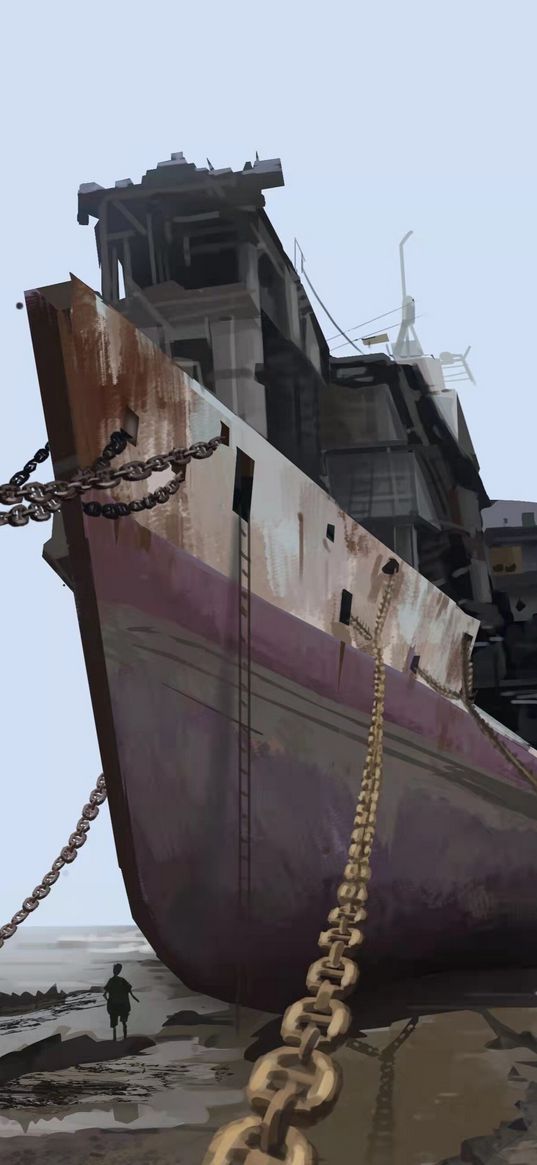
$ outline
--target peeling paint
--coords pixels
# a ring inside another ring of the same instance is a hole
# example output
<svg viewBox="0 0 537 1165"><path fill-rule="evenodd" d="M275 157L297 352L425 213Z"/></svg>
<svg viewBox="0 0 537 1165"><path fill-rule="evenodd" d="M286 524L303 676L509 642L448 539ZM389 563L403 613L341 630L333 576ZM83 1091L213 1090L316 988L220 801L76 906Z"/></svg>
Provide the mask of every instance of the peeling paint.
<svg viewBox="0 0 537 1165"><path fill-rule="evenodd" d="M334 501L250 427L184 373L121 315L105 305L91 290L73 278L72 334L64 333L66 357L75 378L70 390L78 402L73 411L79 447L85 450L88 462L98 455L113 429L120 426L127 406L139 416L138 458L143 458L219 434L222 420L229 426L230 442L208 460L190 463L180 494L168 504L137 515L129 520L162 537L228 577L237 577L237 518L232 508L236 447L240 447L255 463L251 516L252 593L354 646L364 647L359 633L338 623L342 589L353 594L353 612L372 628L383 580L381 567L394 554L341 510ZM451 600L400 559L400 569L384 631L385 662L399 670L406 669L409 646L413 644L423 666L441 681L457 688L461 681L460 643L465 632L475 638L479 623L462 613ZM147 482L123 483L113 494L119 501L142 496L147 492ZM327 553L324 545L327 523L335 526L335 538ZM155 476L151 489L172 477L169 471ZM126 451L117 463L132 459L131 449ZM303 514L303 542L296 514Z"/></svg>

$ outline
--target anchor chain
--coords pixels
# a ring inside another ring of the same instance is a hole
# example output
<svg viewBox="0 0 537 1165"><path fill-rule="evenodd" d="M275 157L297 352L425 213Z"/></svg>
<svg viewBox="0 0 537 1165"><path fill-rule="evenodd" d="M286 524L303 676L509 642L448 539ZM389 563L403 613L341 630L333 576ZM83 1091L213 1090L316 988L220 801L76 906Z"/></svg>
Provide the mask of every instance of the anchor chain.
<svg viewBox="0 0 537 1165"><path fill-rule="evenodd" d="M104 776L101 774L98 778L96 784L83 808L75 829L69 837L67 844L62 850L40 882L23 902L20 910L14 914L10 922L0 927L0 950L9 938L13 937L18 928L49 894L51 888L58 879L62 868L76 859L79 850L86 842L91 823L98 815L100 806L106 801L107 794Z"/></svg>
<svg viewBox="0 0 537 1165"><path fill-rule="evenodd" d="M129 438L123 429L113 433L101 456L88 468L77 471L69 480L25 484L38 463L43 462L49 456L49 444L39 450L29 462L5 484L0 485L0 504L13 507L8 511L0 513L0 526L25 526L30 519L39 522L46 521L59 510L65 501L94 489L114 490L122 481L140 481L171 467L174 473L172 480L152 493L128 503L99 503L94 501L82 504L83 512L91 517L103 517L114 520L166 502L179 488L185 478L187 465L192 460L200 460L210 457L224 440L222 436L212 438L205 442L198 442L186 449L174 449L164 455L156 455L144 461L132 461L115 469L110 468L110 461L126 448Z"/></svg>
<svg viewBox="0 0 537 1165"><path fill-rule="evenodd" d="M376 828L376 818L382 777L385 680L381 636L392 595L398 563L392 558L382 570L388 577L378 609L373 636L374 654L374 696L367 750L346 867L337 894L338 905L328 915L329 928L321 933L319 940L322 956L309 967L306 982L310 994L289 1007L284 1015L281 1030L284 1045L260 1058L254 1066L246 1092L253 1114L226 1125L213 1137L203 1165L268 1165L272 1162L283 1162L287 1165L315 1165L318 1159L315 1149L298 1128L313 1125L332 1111L341 1090L342 1076L339 1066L328 1054L344 1043L351 1019L350 1009L343 1001L354 989L360 974L354 957L362 942L371 869L370 862Z"/></svg>
<svg viewBox="0 0 537 1165"><path fill-rule="evenodd" d="M393 1096L395 1081L395 1058L399 1049L414 1032L419 1022L419 1016L408 1020L394 1039L382 1050L367 1042L357 1039L350 1040L347 1046L379 1061L380 1065L380 1074L375 1107L368 1139L366 1158L368 1165L380 1165L384 1162L391 1165L393 1154L394 1120L393 1113Z"/></svg>
<svg viewBox="0 0 537 1165"><path fill-rule="evenodd" d="M454 699L461 701L482 732L500 753L533 788L537 791L537 777L509 748L499 734L480 714L474 702L473 667L471 659L471 636L464 635L462 641L462 687L460 691L456 691L439 682L427 671L419 666L415 669L432 689L447 698Z"/></svg>
<svg viewBox="0 0 537 1165"><path fill-rule="evenodd" d="M110 461L127 448L128 436L124 429L113 432L102 453L89 468L77 471L69 481L25 484L38 465L48 458L50 451L49 444L38 450L22 469L12 476L9 483L0 486L0 504L14 506L10 511L0 514L0 525L24 526L31 519L38 521L47 520L60 509L63 502L92 489L114 489L122 480L137 481L148 478L151 474L171 467L176 475L171 481L153 493L129 503L111 503L103 505L96 502L82 503L82 510L90 516L102 516L112 519L150 508L165 501L175 493L185 478L187 464L193 459L204 459L210 456L224 440L223 436L197 443L186 449L176 449L163 456L154 456L144 461L134 461L114 470L110 469ZM81 846L85 844L91 821L98 815L99 807L107 798L105 779L101 773L73 833L48 872L8 923L0 927L0 949L49 893L64 865L74 861ZM28 507L21 504L23 499L31 499Z"/></svg>

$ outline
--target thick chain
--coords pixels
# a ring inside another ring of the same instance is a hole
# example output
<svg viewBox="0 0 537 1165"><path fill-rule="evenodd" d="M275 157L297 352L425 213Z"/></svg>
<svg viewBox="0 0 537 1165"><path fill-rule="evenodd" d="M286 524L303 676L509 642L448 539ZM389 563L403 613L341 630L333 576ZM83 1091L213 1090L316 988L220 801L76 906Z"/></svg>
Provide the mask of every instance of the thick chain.
<svg viewBox="0 0 537 1165"><path fill-rule="evenodd" d="M163 504L178 491L180 485L184 482L186 474L186 467L182 466L179 472L169 483L146 495L142 499L132 500L127 503L108 503L102 504L95 501L82 504L83 513L91 517L103 517L114 520L120 517L124 517L130 514L153 508L158 504Z"/></svg>
<svg viewBox="0 0 537 1165"><path fill-rule="evenodd" d="M199 442L186 449L175 449L164 455L156 455L144 461L133 461L115 469L110 468L109 462L127 447L128 436L122 429L113 433L103 453L92 466L78 471L67 481L25 484L38 463L45 460L49 451L48 445L36 453L34 458L6 484L0 486L0 504L13 507L8 512L0 513L0 525L25 526L29 520L46 521L59 510L64 502L93 489L111 490L124 481L138 481L146 479L154 473L171 468L176 476L169 483L143 498L126 503L110 503L103 505L94 501L83 504L84 512L92 517L101 516L113 519L151 508L168 500L178 489L185 477L186 467L189 461L209 458L223 441L223 437L216 437L204 442ZM29 505L23 505L23 501L29 501Z"/></svg>
<svg viewBox="0 0 537 1165"><path fill-rule="evenodd" d="M399 1049L413 1033L419 1022L419 1017L409 1020L395 1038L382 1050L364 1041L356 1039L349 1042L348 1046L380 1061L380 1075L375 1107L370 1130L366 1158L370 1165L381 1165L385 1161L387 1165L391 1165L393 1154L394 1119L393 1114L393 1095L395 1079L395 1058Z"/></svg>
<svg viewBox="0 0 537 1165"><path fill-rule="evenodd" d="M391 1042L383 1049L379 1049L373 1045L358 1038L353 1039L348 1042L347 1046L353 1050L357 1050L369 1057L380 1059L387 1057L396 1053L414 1031L419 1022L419 1017L415 1017L406 1022L403 1028Z"/></svg>
<svg viewBox="0 0 537 1165"><path fill-rule="evenodd" d="M373 638L375 667L373 704L367 751L347 862L337 894L338 906L328 914L329 928L321 933L319 940L322 957L310 966L306 981L310 994L286 1010L280 1031L285 1045L259 1059L253 1068L246 1094L254 1114L226 1125L214 1136L203 1165L268 1165L272 1162L284 1162L288 1165L315 1165L317 1155L312 1145L296 1127L313 1125L333 1110L342 1086L341 1070L328 1053L345 1042L351 1019L350 1009L343 1001L354 989L360 974L354 957L362 942L371 869L370 864L382 776L385 679L381 637L394 585L398 563L393 558L383 569L387 577L385 590L378 608Z"/></svg>
<svg viewBox="0 0 537 1165"><path fill-rule="evenodd" d="M373 635L371 631L368 626L364 623L356 616L350 615L350 624L354 626L363 637L368 641L372 641Z"/></svg>
<svg viewBox="0 0 537 1165"><path fill-rule="evenodd" d="M79 850L86 842L91 822L98 816L99 808L106 799L107 795L104 776L100 775L83 809L74 831L69 837L68 842L32 894L24 900L21 909L15 913L10 922L0 927L0 948L4 946L5 941L13 936L17 929L48 895L51 888L58 879L62 868L76 859Z"/></svg>
<svg viewBox="0 0 537 1165"><path fill-rule="evenodd" d="M33 458L26 463L23 469L14 474L10 479L9 485L20 486L26 483L31 475L37 467L37 464L42 463L49 458L50 451L50 447L48 443L35 453Z"/></svg>
<svg viewBox="0 0 537 1165"><path fill-rule="evenodd" d="M533 788L537 791L537 776L515 755L496 731L480 714L474 703L473 692L473 666L471 660L471 638L464 635L462 642L462 667L463 683L460 691L453 690L435 680L433 676L423 668L417 666L416 670L431 688L447 698L461 701L482 732L502 755Z"/></svg>
<svg viewBox="0 0 537 1165"><path fill-rule="evenodd" d="M45 461L50 452L48 443L11 478L8 484L0 486L0 504L15 505L8 513L0 513L0 525L23 526L30 520L44 521L61 508L62 502L91 489L112 489L123 480L143 480L154 472L173 467L175 477L165 486L141 499L125 503L102 504L95 502L84 503L82 508L89 516L120 517L152 507L167 500L177 491L186 474L186 466L191 459L203 459L210 456L223 441L222 436L198 443L185 450L174 450L165 456L155 456L144 462L132 462L116 470L110 470L109 462L126 448L128 436L122 429L114 432L100 457L87 469L78 471L68 482L56 481L44 484L25 485L37 465ZM74 831L49 871L9 922L0 928L0 949L6 940L14 935L18 927L49 893L63 866L76 858L78 850L85 843L90 823L98 814L100 806L106 799L105 780L100 775ZM21 499L33 499L28 507L20 504Z"/></svg>

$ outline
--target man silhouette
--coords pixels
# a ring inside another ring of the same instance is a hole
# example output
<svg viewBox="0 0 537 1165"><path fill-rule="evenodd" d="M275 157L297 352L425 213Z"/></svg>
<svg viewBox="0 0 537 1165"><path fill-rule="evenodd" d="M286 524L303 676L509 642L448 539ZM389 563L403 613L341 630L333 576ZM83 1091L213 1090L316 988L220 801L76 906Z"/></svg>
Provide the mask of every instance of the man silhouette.
<svg viewBox="0 0 537 1165"><path fill-rule="evenodd" d="M103 994L107 1001L107 1008L110 1018L110 1024L113 1030L113 1039L116 1040L116 1031L118 1020L121 1020L123 1031L123 1038L127 1039L127 1021L130 1010L130 994L138 1003L139 1001L133 992L130 984L120 976L122 965L118 963L113 966L113 976L106 985Z"/></svg>

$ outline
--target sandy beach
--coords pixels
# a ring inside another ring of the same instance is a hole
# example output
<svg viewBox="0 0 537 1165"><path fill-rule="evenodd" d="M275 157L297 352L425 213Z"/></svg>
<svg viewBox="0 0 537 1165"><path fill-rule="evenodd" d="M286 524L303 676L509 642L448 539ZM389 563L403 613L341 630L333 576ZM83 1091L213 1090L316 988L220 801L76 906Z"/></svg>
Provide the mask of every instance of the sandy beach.
<svg viewBox="0 0 537 1165"><path fill-rule="evenodd" d="M246 1111L244 1088L256 1055L278 1044L278 1017L242 1008L238 1016L226 1003L193 993L161 965L136 928L26 928L6 944L0 956L0 1160L7 1165L33 1165L34 1160L57 1165L87 1165L114 1157L114 1165L199 1165L215 1129ZM344 1073L344 1089L333 1115L310 1133L323 1162L333 1165L456 1165L465 1161L485 1165L537 1165L537 1016L533 992L537 973L504 973L492 983L483 975L444 981L439 976L357 999L351 1038L337 1056ZM131 1012L127 1040L113 1046L102 988L117 960L140 1001ZM11 992L27 993L23 1000L9 1000ZM404 1038L395 1052L389 1047L400 1034ZM35 994L58 989L44 999Z"/></svg>

